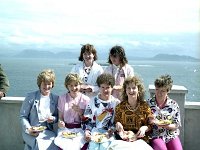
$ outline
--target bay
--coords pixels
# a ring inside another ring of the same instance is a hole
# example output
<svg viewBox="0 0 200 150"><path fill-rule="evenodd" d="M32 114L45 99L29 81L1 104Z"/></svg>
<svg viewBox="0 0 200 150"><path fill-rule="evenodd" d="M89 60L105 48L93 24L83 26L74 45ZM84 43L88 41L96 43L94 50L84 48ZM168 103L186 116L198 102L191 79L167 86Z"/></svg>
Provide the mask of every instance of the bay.
<svg viewBox="0 0 200 150"><path fill-rule="evenodd" d="M74 64L78 63L78 59L59 59L53 58L55 59L29 58L1 58L0 62L8 77L11 85L7 96L26 96L27 93L38 89L37 84L37 75L44 69L50 68L54 70L56 74L56 82L54 87L53 92L60 95L66 92L66 89L64 85L64 81L65 77L70 71ZM166 74L170 74L174 80L174 84L183 86L189 90L186 96L186 101L200 101L200 62L193 62L171 61L139 61L129 60L129 64L133 66L135 74L141 78L142 78L145 85L146 91L146 95L145 99L149 97L148 88L149 85L154 83L155 78L161 75ZM107 65L107 60L98 60L97 62L103 65Z"/></svg>

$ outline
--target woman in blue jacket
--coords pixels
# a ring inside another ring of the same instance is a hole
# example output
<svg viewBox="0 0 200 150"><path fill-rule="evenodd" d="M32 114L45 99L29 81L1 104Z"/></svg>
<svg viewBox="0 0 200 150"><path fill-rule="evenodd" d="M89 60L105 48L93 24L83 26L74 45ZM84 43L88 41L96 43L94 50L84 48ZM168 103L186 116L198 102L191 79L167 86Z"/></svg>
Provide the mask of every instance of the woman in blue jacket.
<svg viewBox="0 0 200 150"><path fill-rule="evenodd" d="M39 88L40 89L34 92L28 93L21 107L20 114L20 120L22 127L22 134L25 145L24 149L27 150L56 150L57 148L54 144L55 133L53 129L53 124L57 122L58 118L57 104L58 100L58 96L51 93L51 90L54 86L55 78L55 74L52 70L48 69L49 70L44 70L38 75L37 80L37 84Z"/></svg>

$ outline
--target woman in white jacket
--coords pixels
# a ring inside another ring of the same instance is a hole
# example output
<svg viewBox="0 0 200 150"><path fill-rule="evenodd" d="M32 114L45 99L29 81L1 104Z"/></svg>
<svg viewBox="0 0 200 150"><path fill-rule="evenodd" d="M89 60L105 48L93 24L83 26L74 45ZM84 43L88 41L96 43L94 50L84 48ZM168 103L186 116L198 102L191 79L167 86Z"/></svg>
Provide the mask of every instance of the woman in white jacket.
<svg viewBox="0 0 200 150"><path fill-rule="evenodd" d="M83 83L81 86L81 87L80 91L91 98L92 98L98 94L98 91L99 89L97 85L96 80L99 75L103 73L103 68L96 62L97 58L97 52L93 45L89 44L87 44L82 46L79 58L80 63L77 64L72 68L71 73L78 73L81 78L83 82Z"/></svg>

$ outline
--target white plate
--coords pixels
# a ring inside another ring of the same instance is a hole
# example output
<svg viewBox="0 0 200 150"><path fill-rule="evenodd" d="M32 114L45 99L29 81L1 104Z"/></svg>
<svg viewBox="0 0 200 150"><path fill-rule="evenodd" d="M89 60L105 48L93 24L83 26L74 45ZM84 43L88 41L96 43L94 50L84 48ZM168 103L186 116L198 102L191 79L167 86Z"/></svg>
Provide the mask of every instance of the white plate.
<svg viewBox="0 0 200 150"><path fill-rule="evenodd" d="M171 121L169 120L160 120L156 121L156 124L159 125L167 125L171 124Z"/></svg>
<svg viewBox="0 0 200 150"><path fill-rule="evenodd" d="M33 126L32 129L36 132L40 132L44 131L47 127L45 126Z"/></svg>
<svg viewBox="0 0 200 150"><path fill-rule="evenodd" d="M79 135L75 132L63 131L62 133L62 137L67 138L74 138L78 136Z"/></svg>
<svg viewBox="0 0 200 150"><path fill-rule="evenodd" d="M125 132L118 133L121 138L126 141L132 142L136 140L137 140L137 138L136 134L135 134L131 131L123 131Z"/></svg>
<svg viewBox="0 0 200 150"><path fill-rule="evenodd" d="M103 143L108 141L109 139L107 134L103 133L94 133L92 136L91 140L97 143Z"/></svg>

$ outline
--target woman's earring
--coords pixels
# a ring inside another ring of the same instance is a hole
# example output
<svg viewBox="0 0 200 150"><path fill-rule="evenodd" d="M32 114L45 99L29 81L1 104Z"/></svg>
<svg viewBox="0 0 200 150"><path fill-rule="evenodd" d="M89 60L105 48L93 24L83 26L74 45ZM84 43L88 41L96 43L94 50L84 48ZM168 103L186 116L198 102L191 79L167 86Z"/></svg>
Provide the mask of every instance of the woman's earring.
<svg viewBox="0 0 200 150"><path fill-rule="evenodd" d="M137 99L139 96L139 92L137 95Z"/></svg>

